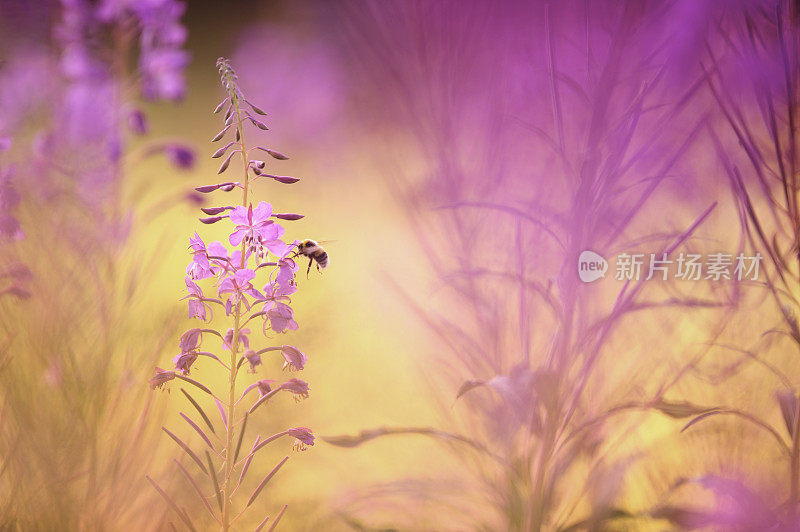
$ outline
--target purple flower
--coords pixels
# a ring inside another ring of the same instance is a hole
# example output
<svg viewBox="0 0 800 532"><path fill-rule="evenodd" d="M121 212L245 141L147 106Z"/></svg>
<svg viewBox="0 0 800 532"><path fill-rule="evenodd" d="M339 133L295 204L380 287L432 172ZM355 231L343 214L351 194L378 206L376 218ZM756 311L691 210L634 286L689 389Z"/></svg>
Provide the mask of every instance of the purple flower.
<svg viewBox="0 0 800 532"><path fill-rule="evenodd" d="M250 366L250 372L255 374L255 367L262 364L261 356L251 349L248 349L244 354L245 359L246 359Z"/></svg>
<svg viewBox="0 0 800 532"><path fill-rule="evenodd" d="M271 204L261 201L256 208L240 206L231 211L229 216L231 221L236 225L234 232L229 236L229 241L232 246L238 246L244 239L246 244L255 243L260 243L264 241L272 241L278 239L283 232L281 227L276 224L270 218L272 211Z"/></svg>
<svg viewBox="0 0 800 532"><path fill-rule="evenodd" d="M257 298L264 297L256 290L255 290L250 282L255 276L253 270L247 269L241 269L236 271L234 275L225 278L220 285L218 289L218 293L221 298L225 294L231 294L226 302L226 312L229 316L233 308L237 303L242 302L249 308L249 304L246 299L245 295L250 295Z"/></svg>
<svg viewBox="0 0 800 532"><path fill-rule="evenodd" d="M293 318L293 310L288 304L274 300L269 300L264 304L263 311L266 313L264 327L266 331L268 322L270 327L275 333L280 333L297 330L299 326Z"/></svg>
<svg viewBox="0 0 800 532"><path fill-rule="evenodd" d="M283 367L284 369L289 368L292 370L298 371L303 369L307 360L307 356L296 348L288 345L283 345L281 348L281 352L285 360Z"/></svg>
<svg viewBox="0 0 800 532"><path fill-rule="evenodd" d="M278 290L283 295L292 295L297 289L294 280L298 267L294 260L287 258L281 258L278 262L278 273L275 280ZM267 289L265 286L265 292Z"/></svg>
<svg viewBox="0 0 800 532"><path fill-rule="evenodd" d="M302 451L306 449L306 445L310 446L314 446L314 435L310 429L303 427L297 427L288 430L287 433L296 438L293 447L296 450Z"/></svg>
<svg viewBox="0 0 800 532"><path fill-rule="evenodd" d="M245 349L249 349L249 340L248 336L250 333L250 328L242 328L239 332L238 339L238 343L242 345ZM230 350L232 345L234 332L233 328L229 328L224 337L223 343L225 349Z"/></svg>
<svg viewBox="0 0 800 532"><path fill-rule="evenodd" d="M155 376L150 379L149 382L151 389L161 388L166 383L174 379L175 377L175 372L171 370L166 370L156 367L156 372Z"/></svg>
<svg viewBox="0 0 800 532"><path fill-rule="evenodd" d="M281 385L281 389L289 392L294 394L296 400L307 399L309 396L309 385L304 381L296 378L292 378Z"/></svg>
<svg viewBox="0 0 800 532"><path fill-rule="evenodd" d="M190 238L190 247L193 253L193 260L187 265L186 274L193 279L200 280L213 276L216 272L214 267L210 264L205 245L196 231L194 237Z"/></svg>
<svg viewBox="0 0 800 532"><path fill-rule="evenodd" d="M209 244L207 248L207 256L213 261L220 266L223 273L235 272L241 262L241 250L235 250L230 254L225 246L220 241L216 241Z"/></svg>
<svg viewBox="0 0 800 532"><path fill-rule="evenodd" d="M204 296L201 287L192 280L190 276L186 276L184 281L190 294L181 299L189 298L188 307L188 314L190 318L196 317L204 321L207 321L207 311L211 314L211 308L204 301Z"/></svg>

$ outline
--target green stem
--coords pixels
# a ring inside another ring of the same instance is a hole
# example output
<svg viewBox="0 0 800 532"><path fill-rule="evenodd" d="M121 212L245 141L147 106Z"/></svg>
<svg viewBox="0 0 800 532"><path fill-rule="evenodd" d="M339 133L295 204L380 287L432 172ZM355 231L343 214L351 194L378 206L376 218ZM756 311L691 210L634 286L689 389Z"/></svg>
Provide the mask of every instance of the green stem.
<svg viewBox="0 0 800 532"><path fill-rule="evenodd" d="M231 501L233 470L235 465L233 461L233 430L235 415L235 400L236 379L238 371L237 361L241 323L241 302L237 301L234 317L234 323L232 343L230 347L231 358L229 378L228 423L225 448L225 461L222 526L223 532L227 532L230 528ZM242 184L243 190L242 204L246 209L248 205L248 189L249 185L247 151L245 144L244 129L240 111L238 95L232 93L231 99L236 117L244 172ZM246 266L246 241L242 240L240 269Z"/></svg>

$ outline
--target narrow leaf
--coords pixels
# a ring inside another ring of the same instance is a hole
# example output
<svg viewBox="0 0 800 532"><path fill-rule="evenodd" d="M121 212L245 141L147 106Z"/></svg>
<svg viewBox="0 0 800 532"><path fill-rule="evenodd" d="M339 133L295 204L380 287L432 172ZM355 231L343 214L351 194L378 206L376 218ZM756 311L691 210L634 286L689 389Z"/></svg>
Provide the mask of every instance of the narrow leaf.
<svg viewBox="0 0 800 532"><path fill-rule="evenodd" d="M214 398L216 404L222 420L226 428L227 431L228 429L228 422L226 414L224 410L224 407L220 401L216 398Z"/></svg>
<svg viewBox="0 0 800 532"><path fill-rule="evenodd" d="M151 483L156 490L187 526L191 530L196 532L196 529L187 515L183 512L180 509L177 505L159 485L150 477L146 475L147 480Z"/></svg>
<svg viewBox="0 0 800 532"><path fill-rule="evenodd" d="M186 468L177 460L172 459L176 464L190 483L202 501L204 505L216 520L216 516L210 504L207 499L202 492L202 491Z"/></svg>
<svg viewBox="0 0 800 532"><path fill-rule="evenodd" d="M241 427L239 436L235 450L233 459L234 463L237 461L240 450L245 432L249 413L245 413L245 415Z"/></svg>
<svg viewBox="0 0 800 532"><path fill-rule="evenodd" d="M677 419L705 413L712 411L719 410L719 407L704 407L685 402L673 402L661 400L650 405L655 409L666 415Z"/></svg>
<svg viewBox="0 0 800 532"><path fill-rule="evenodd" d="M460 386L457 392L456 399L458 399L466 393L475 388L485 385L485 382L480 380L467 380Z"/></svg>
<svg viewBox="0 0 800 532"><path fill-rule="evenodd" d="M206 450L206 455L209 469L211 473L210 475L212 480L213 485L216 497L219 507L220 511L223 511L223 502L222 495L219 484L217 478L216 473L212 459L210 453Z"/></svg>
<svg viewBox="0 0 800 532"><path fill-rule="evenodd" d="M257 487L252 494L249 499L245 507L249 507L256 499L264 487L283 465L289 458L289 456L286 456L270 471Z"/></svg>
<svg viewBox="0 0 800 532"><path fill-rule="evenodd" d="M210 420L210 419L204 411L200 406L194 399L185 389L181 388L181 392L186 396L189 401L198 412L201 416L204 421L211 431L213 433L215 433L214 427Z"/></svg>
<svg viewBox="0 0 800 532"><path fill-rule="evenodd" d="M192 428L196 431L212 450L215 450L213 445L209 438L205 434L199 426L190 418L182 412L180 412L181 417L189 423Z"/></svg>
<svg viewBox="0 0 800 532"><path fill-rule="evenodd" d="M256 439L251 449L250 453L245 461L237 486L240 485L252 461L254 455L253 454L255 449L260 441L260 434Z"/></svg>
<svg viewBox="0 0 800 532"><path fill-rule="evenodd" d="M175 377L191 384L195 386L208 394L213 396L211 390L197 381L188 377L176 373Z"/></svg>
<svg viewBox="0 0 800 532"><path fill-rule="evenodd" d="M284 504L273 522L267 531L268 532L272 532L276 527L278 523L282 517L288 506L287 504Z"/></svg>
<svg viewBox="0 0 800 532"><path fill-rule="evenodd" d="M254 532L260 532L270 519L270 516L267 516L254 530Z"/></svg>
<svg viewBox="0 0 800 532"><path fill-rule="evenodd" d="M162 429L193 459L204 473L209 474L202 462L197 456L191 449L190 447L181 440L174 434L164 427L162 425Z"/></svg>

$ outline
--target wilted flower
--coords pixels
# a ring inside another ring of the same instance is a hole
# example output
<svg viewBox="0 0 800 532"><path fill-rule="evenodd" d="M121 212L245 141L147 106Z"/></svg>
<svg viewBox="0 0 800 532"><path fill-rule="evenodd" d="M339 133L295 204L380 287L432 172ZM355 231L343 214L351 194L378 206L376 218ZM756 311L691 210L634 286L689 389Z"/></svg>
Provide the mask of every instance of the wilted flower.
<svg viewBox="0 0 800 532"><path fill-rule="evenodd" d="M182 335L180 340L179 345L181 353L185 353L197 350L202 336L201 330L195 328L187 331Z"/></svg>
<svg viewBox="0 0 800 532"><path fill-rule="evenodd" d="M314 446L314 435L310 429L303 427L298 427L287 430L288 434L296 438L293 447L296 450L302 451L306 449L306 446Z"/></svg>
<svg viewBox="0 0 800 532"><path fill-rule="evenodd" d="M288 391L294 394L296 400L305 399L309 398L309 385L304 381L296 378L292 378L281 385L281 389Z"/></svg>
<svg viewBox="0 0 800 532"><path fill-rule="evenodd" d="M307 356L296 348L288 345L283 345L281 348L281 352L285 360L283 367L285 370L288 366L292 370L298 371L303 369L307 360Z"/></svg>
<svg viewBox="0 0 800 532"><path fill-rule="evenodd" d="M250 328L240 328L238 338L238 343L246 348L244 349L249 349L249 340ZM234 332L233 328L229 328L225 335L223 340L225 349L230 350L232 346L233 340Z"/></svg>
<svg viewBox="0 0 800 532"><path fill-rule="evenodd" d="M180 353L173 358L173 362L175 366L175 370L185 375L189 375L191 367L198 357L197 352L186 352L184 353Z"/></svg>
<svg viewBox="0 0 800 532"><path fill-rule="evenodd" d="M149 383L152 389L161 388L165 383L170 381L175 378L175 371L170 370L166 370L156 367L156 372L155 376L150 379Z"/></svg>
<svg viewBox="0 0 800 532"><path fill-rule="evenodd" d="M244 354L245 359L246 359L250 366L250 372L255 374L255 367L262 364L261 356L251 349L248 349Z"/></svg>

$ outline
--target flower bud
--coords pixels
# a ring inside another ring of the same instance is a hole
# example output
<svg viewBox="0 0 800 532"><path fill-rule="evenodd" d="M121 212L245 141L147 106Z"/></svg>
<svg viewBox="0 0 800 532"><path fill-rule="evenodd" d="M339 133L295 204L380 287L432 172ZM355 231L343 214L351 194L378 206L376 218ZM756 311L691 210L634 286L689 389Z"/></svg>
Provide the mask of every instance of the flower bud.
<svg viewBox="0 0 800 532"><path fill-rule="evenodd" d="M214 109L213 114L217 114L221 111L224 106L228 101L228 98L225 98L224 100L220 102L216 108Z"/></svg>
<svg viewBox="0 0 800 532"><path fill-rule="evenodd" d="M244 99L244 102L249 106L250 106L253 111L260 115L266 116L266 113L246 99Z"/></svg>
<svg viewBox="0 0 800 532"><path fill-rule="evenodd" d="M234 141L231 141L226 145L217 150L211 157L214 158L218 158L222 156L234 143Z"/></svg>
<svg viewBox="0 0 800 532"><path fill-rule="evenodd" d="M285 176L269 175L265 174L266 176L271 178L281 183L286 184L292 184L297 182L301 179L289 176Z"/></svg>
<svg viewBox="0 0 800 532"><path fill-rule="evenodd" d="M266 131L270 129L263 123L257 120L252 117L248 116L247 119L249 119L254 125L260 129Z"/></svg>
<svg viewBox="0 0 800 532"><path fill-rule="evenodd" d="M212 142L216 142L223 138L223 137L227 131L231 126L232 125L226 125L212 140Z"/></svg>
<svg viewBox="0 0 800 532"><path fill-rule="evenodd" d="M272 157L279 160L287 160L290 158L289 157L277 151L262 146L258 146L255 148L263 151L267 153Z"/></svg>
<svg viewBox="0 0 800 532"><path fill-rule="evenodd" d="M240 150L233 150L235 151L231 152L222 164L219 169L217 173L220 174L224 172L225 172L229 165L234 154L235 154Z"/></svg>
<svg viewBox="0 0 800 532"><path fill-rule="evenodd" d="M199 222L206 224L213 224L221 220L222 219L228 217L226 216L213 216L211 217L199 218Z"/></svg>
<svg viewBox="0 0 800 532"><path fill-rule="evenodd" d="M215 184L217 185L208 185L197 187L196 186L195 190L202 193L209 193L214 191L222 187L224 185L220 184Z"/></svg>
<svg viewBox="0 0 800 532"><path fill-rule="evenodd" d="M277 213L272 215L274 217L279 219L291 221L298 220L304 218L304 215L300 214L290 213Z"/></svg>
<svg viewBox="0 0 800 532"><path fill-rule="evenodd" d="M228 206L229 207L211 207L201 208L201 209L205 214L212 215L217 215L227 210L229 210L233 208Z"/></svg>

